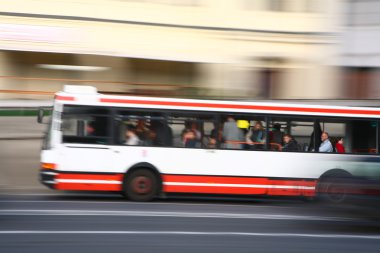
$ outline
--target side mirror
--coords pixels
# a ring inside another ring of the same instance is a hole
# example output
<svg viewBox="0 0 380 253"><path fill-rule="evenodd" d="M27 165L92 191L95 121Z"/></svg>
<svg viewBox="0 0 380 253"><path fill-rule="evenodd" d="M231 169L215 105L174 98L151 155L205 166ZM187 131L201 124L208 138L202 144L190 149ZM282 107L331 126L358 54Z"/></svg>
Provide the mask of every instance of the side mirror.
<svg viewBox="0 0 380 253"><path fill-rule="evenodd" d="M37 122L41 124L43 123L44 114L44 110L43 107L39 107L38 110L37 118Z"/></svg>

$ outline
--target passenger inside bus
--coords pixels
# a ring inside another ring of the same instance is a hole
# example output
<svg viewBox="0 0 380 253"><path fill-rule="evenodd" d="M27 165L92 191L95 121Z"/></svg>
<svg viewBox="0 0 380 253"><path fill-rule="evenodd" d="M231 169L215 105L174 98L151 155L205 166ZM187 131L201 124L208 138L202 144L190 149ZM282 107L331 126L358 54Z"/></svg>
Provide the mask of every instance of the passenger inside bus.
<svg viewBox="0 0 380 253"><path fill-rule="evenodd" d="M219 128L215 122L212 124L214 124L214 128L211 130L210 135L210 139L216 140L215 141L217 146L218 143L222 143L223 141L223 136L222 138L223 132L223 127L221 123L219 126Z"/></svg>
<svg viewBox="0 0 380 253"><path fill-rule="evenodd" d="M250 145L250 149L256 150L260 150L264 149L265 137L265 131L263 125L261 121L256 121L254 127L249 130L246 136L246 142Z"/></svg>
<svg viewBox="0 0 380 253"><path fill-rule="evenodd" d="M344 145L343 138L338 138L338 142L336 143L335 148L337 153L345 153L345 149Z"/></svg>
<svg viewBox="0 0 380 253"><path fill-rule="evenodd" d="M196 121L192 121L191 124L190 129L194 132L195 136L195 139L198 141L200 141L202 136L200 131L198 130L198 126Z"/></svg>
<svg viewBox="0 0 380 253"><path fill-rule="evenodd" d="M333 147L329 139L329 136L327 132L322 132L321 137L321 141L322 141L319 147L319 152L333 152Z"/></svg>
<svg viewBox="0 0 380 253"><path fill-rule="evenodd" d="M151 125L151 131L154 131L151 135L152 139L153 137L152 143L154 146L167 147L172 147L173 145L173 134L172 129L168 126L166 122L162 120L152 120Z"/></svg>
<svg viewBox="0 0 380 253"><path fill-rule="evenodd" d="M276 122L273 126L272 132L271 130L269 134L269 139L271 143L282 144L283 138L284 133L281 130L281 124L277 123Z"/></svg>
<svg viewBox="0 0 380 253"><path fill-rule="evenodd" d="M151 130L147 127L145 119L139 119L137 122L136 131L135 129L136 134L140 140L144 145L148 145L148 146L152 144L151 135Z"/></svg>
<svg viewBox="0 0 380 253"><path fill-rule="evenodd" d="M90 123L89 121L86 125L86 134L84 135L89 136L94 136L95 134L95 128L94 123L92 120Z"/></svg>
<svg viewBox="0 0 380 253"><path fill-rule="evenodd" d="M283 137L283 142L284 144L282 148L282 151L287 152L296 152L301 151L300 145L297 142L293 137L293 136L289 134L285 134Z"/></svg>
<svg viewBox="0 0 380 253"><path fill-rule="evenodd" d="M184 146L184 147L189 148L195 148L197 144L197 142L196 133L191 129L185 129L182 134L182 138Z"/></svg>
<svg viewBox="0 0 380 253"><path fill-rule="evenodd" d="M218 147L217 143L218 145L217 139L211 136L208 138L207 148L212 149L214 149Z"/></svg>
<svg viewBox="0 0 380 253"><path fill-rule="evenodd" d="M136 133L136 127L134 125L130 124L128 126L127 124L126 135L126 139L125 144L128 145L140 145L141 143L139 138Z"/></svg>
<svg viewBox="0 0 380 253"><path fill-rule="evenodd" d="M228 115L230 116L227 116L227 121L224 123L222 132L222 136L225 142L225 148L230 149L242 149L242 142L244 142L244 138L243 131L239 128L238 127L234 117L232 115Z"/></svg>
<svg viewBox="0 0 380 253"><path fill-rule="evenodd" d="M318 120L314 122L313 127L313 131L310 137L310 140L307 151L315 151L313 146L318 147L321 145L321 140L320 136L322 135L322 130L320 125L319 120Z"/></svg>
<svg viewBox="0 0 380 253"><path fill-rule="evenodd" d="M196 121L185 121L185 127L182 131L182 135L181 133L183 145L186 147L192 147L190 148L200 147L200 143L202 136L201 132L198 130L198 126Z"/></svg>

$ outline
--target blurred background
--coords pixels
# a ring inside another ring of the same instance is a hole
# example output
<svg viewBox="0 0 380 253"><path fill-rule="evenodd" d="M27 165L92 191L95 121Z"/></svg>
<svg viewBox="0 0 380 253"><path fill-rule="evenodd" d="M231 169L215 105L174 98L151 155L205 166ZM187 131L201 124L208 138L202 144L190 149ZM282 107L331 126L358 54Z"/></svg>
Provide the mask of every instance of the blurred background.
<svg viewBox="0 0 380 253"><path fill-rule="evenodd" d="M64 84L83 84L96 86L100 92L155 96L227 99L380 99L380 48L378 44L380 37L380 2L372 0L185 0L27 0L20 1L2 0L0 13L0 99L51 99L54 92L61 90Z"/></svg>
<svg viewBox="0 0 380 253"><path fill-rule="evenodd" d="M63 89L66 84L95 86L100 93L210 99L253 100L288 100L312 103L380 106L380 0L21 0L0 0L0 252L66 252L80 248L82 252L126 251L139 252L253 252L311 252L380 252L379 218L374 222L366 212L351 215L351 211L330 209L320 205L291 199L236 199L183 198L165 199L150 203L127 202L119 195L54 192L39 183L40 154L43 134L47 126L36 122L37 107L52 105L54 93ZM378 214L379 207L374 205L370 212Z"/></svg>

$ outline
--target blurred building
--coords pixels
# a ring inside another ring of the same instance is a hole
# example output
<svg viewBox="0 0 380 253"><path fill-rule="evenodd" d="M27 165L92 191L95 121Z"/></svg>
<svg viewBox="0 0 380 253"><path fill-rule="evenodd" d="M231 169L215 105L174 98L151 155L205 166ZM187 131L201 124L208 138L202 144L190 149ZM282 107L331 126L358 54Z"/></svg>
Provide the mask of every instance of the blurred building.
<svg viewBox="0 0 380 253"><path fill-rule="evenodd" d="M129 94L140 94L187 97L230 98L256 99L261 98L331 98L342 97L342 83L337 80L340 69L336 62L341 24L341 1L317 0L110 0L58 0L52 1L34 0L15 1L4 0L1 5L0 20L0 82L1 98L20 97L18 93L3 93L12 90L42 91L53 92L61 89L63 84L68 83L96 85L101 92L119 92ZM25 97L45 98L34 94Z"/></svg>
<svg viewBox="0 0 380 253"><path fill-rule="evenodd" d="M344 30L341 50L340 55L340 66L342 66L342 72L343 96L358 99L368 98L375 99L380 99L380 48L379 44L380 38L380 1L374 0L346 0L344 7Z"/></svg>

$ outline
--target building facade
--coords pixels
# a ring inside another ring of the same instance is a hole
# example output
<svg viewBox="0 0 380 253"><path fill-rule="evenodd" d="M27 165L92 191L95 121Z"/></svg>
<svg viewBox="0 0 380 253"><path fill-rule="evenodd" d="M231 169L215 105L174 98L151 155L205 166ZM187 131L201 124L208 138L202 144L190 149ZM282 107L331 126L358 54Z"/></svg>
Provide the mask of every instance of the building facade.
<svg viewBox="0 0 380 253"><path fill-rule="evenodd" d="M340 70L335 61L340 41L339 35L341 26L340 1L316 0L131 0L57 0L53 1L33 0L16 1L4 0L0 14L0 91L19 90L54 92L61 89L64 83L88 84L97 86L100 91L167 96L248 99L312 99L336 98L342 95L342 85L336 79ZM14 98L21 94L0 93L2 98ZM27 97L40 98L45 96L33 94Z"/></svg>
<svg viewBox="0 0 380 253"><path fill-rule="evenodd" d="M344 30L342 40L342 45L340 49L339 66L341 67L342 75L342 89L345 97L360 99L380 99L380 48L379 44L380 38L380 2L373 0L345 0Z"/></svg>

